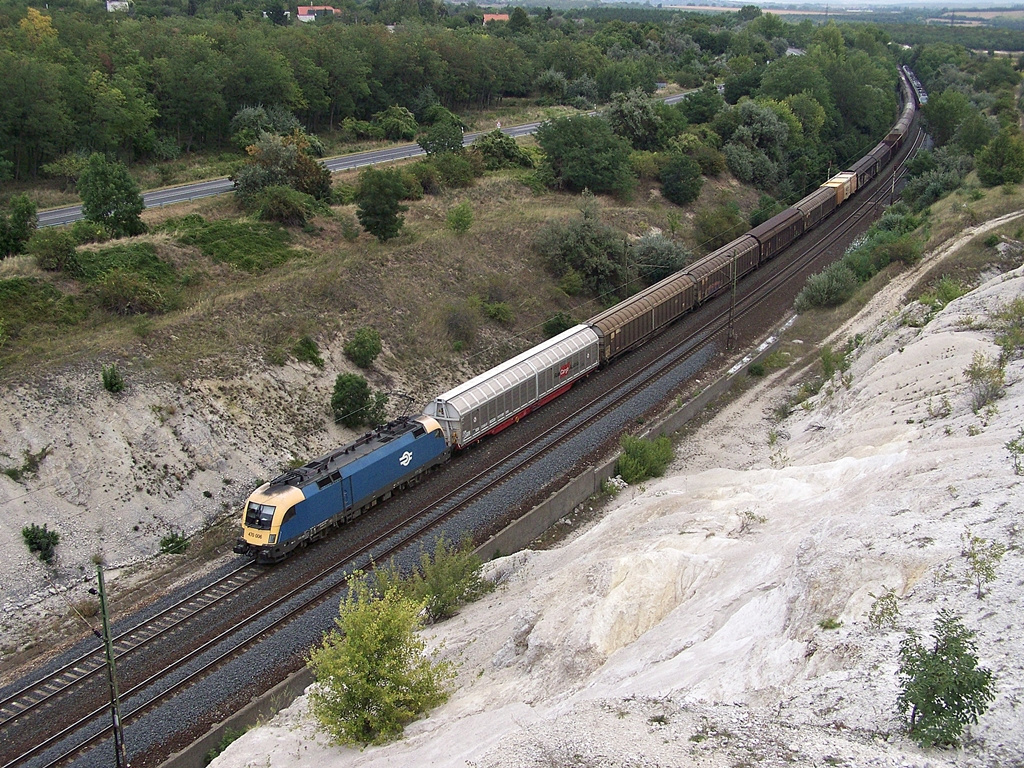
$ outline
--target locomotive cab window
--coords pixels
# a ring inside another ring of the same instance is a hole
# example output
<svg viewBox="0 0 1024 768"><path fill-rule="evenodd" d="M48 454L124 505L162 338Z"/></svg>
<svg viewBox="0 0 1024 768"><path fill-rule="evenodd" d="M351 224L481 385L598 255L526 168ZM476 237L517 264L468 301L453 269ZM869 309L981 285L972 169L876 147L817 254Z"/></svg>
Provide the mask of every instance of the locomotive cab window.
<svg viewBox="0 0 1024 768"><path fill-rule="evenodd" d="M276 508L273 506L259 504L252 502L248 504L245 521L247 526L261 530L269 530L273 520L273 516Z"/></svg>

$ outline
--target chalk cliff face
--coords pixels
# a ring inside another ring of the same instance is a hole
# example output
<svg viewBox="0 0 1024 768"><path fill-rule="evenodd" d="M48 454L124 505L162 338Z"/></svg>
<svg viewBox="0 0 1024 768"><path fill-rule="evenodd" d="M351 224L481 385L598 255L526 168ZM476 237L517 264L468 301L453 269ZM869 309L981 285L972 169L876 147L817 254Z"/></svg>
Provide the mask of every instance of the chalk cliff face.
<svg viewBox="0 0 1024 768"><path fill-rule="evenodd" d="M921 307L898 308L899 284L884 291L835 341L862 334L849 367L782 423L771 416L786 395L777 388L787 372L748 391L681 447L668 477L623 490L599 521L553 550L520 553L489 565L502 584L496 592L429 631L431 640L462 667L450 702L407 728L403 741L362 751L330 746L317 734L300 699L271 723L244 735L213 763L216 768L326 766L648 766L823 765L990 766L1015 764L1024 754L1024 738L1015 704L1024 693L1020 647L1024 616L1018 593L1023 579L1024 486L1006 446L1024 427L1024 360L1006 365L1006 396L975 413L967 370L976 354L997 355L990 319L998 307L1024 294L1024 269L991 280L920 325ZM953 609L978 636L979 660L996 674L998 696L961 751L924 751L905 738L895 716L897 652L907 626L927 637L939 608ZM969 578L961 537L966 533L1009 546L981 600ZM897 627L875 628L866 618L877 597L891 587L899 599Z"/></svg>

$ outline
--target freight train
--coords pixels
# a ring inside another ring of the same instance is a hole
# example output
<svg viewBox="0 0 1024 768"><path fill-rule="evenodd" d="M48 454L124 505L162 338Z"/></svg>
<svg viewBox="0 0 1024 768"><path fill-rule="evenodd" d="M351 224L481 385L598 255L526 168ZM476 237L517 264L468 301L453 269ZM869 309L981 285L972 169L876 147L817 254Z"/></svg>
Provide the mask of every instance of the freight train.
<svg viewBox="0 0 1024 768"><path fill-rule="evenodd" d="M861 159L791 207L679 271L614 306L431 400L420 416L393 421L328 454L277 477L254 491L247 501L242 520L243 533L233 551L255 557L259 562L274 562L324 535L330 528L348 522L450 458L451 453L506 428L569 389L588 373L646 342L684 314L714 296L779 253L837 209L875 177L903 145L915 115L917 90L906 73L901 74L904 108L890 133Z"/></svg>

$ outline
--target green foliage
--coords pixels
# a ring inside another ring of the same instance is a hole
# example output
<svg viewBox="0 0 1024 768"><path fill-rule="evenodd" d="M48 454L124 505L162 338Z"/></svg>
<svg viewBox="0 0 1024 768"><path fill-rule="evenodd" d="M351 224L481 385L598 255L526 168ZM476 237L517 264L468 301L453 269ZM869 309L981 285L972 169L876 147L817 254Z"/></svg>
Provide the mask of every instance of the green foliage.
<svg viewBox="0 0 1024 768"><path fill-rule="evenodd" d="M1024 427L1021 427L1016 437L1008 441L1005 445L1006 449L1010 452L1014 467L1014 473L1019 476L1024 474Z"/></svg>
<svg viewBox="0 0 1024 768"><path fill-rule="evenodd" d="M263 221L275 222L288 226L303 226L313 217L314 205L314 199L310 196L284 185L276 185L267 187L254 196L251 207L257 218Z"/></svg>
<svg viewBox="0 0 1024 768"><path fill-rule="evenodd" d="M511 167L533 168L533 161L529 153L523 150L518 144L514 138L504 133L498 128L479 137L472 145L473 151L481 155L485 168L490 171Z"/></svg>
<svg viewBox="0 0 1024 768"><path fill-rule="evenodd" d="M476 305L468 302L464 302L445 307L445 321L446 333L455 345L459 345L460 350L471 345L475 338L479 320L479 311Z"/></svg>
<svg viewBox="0 0 1024 768"><path fill-rule="evenodd" d="M72 275L77 273L77 265L75 241L71 234L66 230L62 228L49 227L35 232L27 244L27 252L33 256L38 267L46 271L65 272Z"/></svg>
<svg viewBox="0 0 1024 768"><path fill-rule="evenodd" d="M629 282L632 273L631 253L623 233L601 222L593 212L586 210L583 215L565 222L552 221L540 229L534 241L534 247L540 255L544 257L551 272L557 277L562 278L574 272L580 276L585 289L597 295L606 296L616 295Z"/></svg>
<svg viewBox="0 0 1024 768"><path fill-rule="evenodd" d="M844 262L834 262L822 271L811 276L796 298L794 306L799 314L815 308L839 306L852 297L858 286L858 280L850 268Z"/></svg>
<svg viewBox="0 0 1024 768"><path fill-rule="evenodd" d="M670 439L664 434L653 440L644 439L626 435L621 440L622 452L617 463L617 472L627 484L637 484L649 478L662 476L674 456L674 451Z"/></svg>
<svg viewBox="0 0 1024 768"><path fill-rule="evenodd" d="M1005 370L998 360L989 359L982 351L976 351L973 356L971 365L964 371L967 381L972 401L972 408L975 413L1005 395Z"/></svg>
<svg viewBox="0 0 1024 768"><path fill-rule="evenodd" d="M976 586L976 593L978 600L983 597L983 586L995 580L996 576L996 567L1007 550L1006 546L999 542L989 540L976 536L968 528L962 535L962 547L961 554L966 560L968 581Z"/></svg>
<svg viewBox="0 0 1024 768"><path fill-rule="evenodd" d="M634 182L628 165L629 145L625 140L615 134L607 121L600 118L582 115L555 119L542 124L535 135L544 153L544 170L552 187L578 192L588 189L594 193L609 193L624 196L631 194Z"/></svg>
<svg viewBox="0 0 1024 768"><path fill-rule="evenodd" d="M24 193L11 198L7 206L9 212L0 210L0 259L24 252L25 247L37 226L36 205Z"/></svg>
<svg viewBox="0 0 1024 768"><path fill-rule="evenodd" d="M826 617L818 622L819 627L825 630L832 630L840 628L843 623L834 617Z"/></svg>
<svg viewBox="0 0 1024 768"><path fill-rule="evenodd" d="M565 331L577 325L571 315L563 311L560 311L543 323L543 330L546 336L550 338L556 336Z"/></svg>
<svg viewBox="0 0 1024 768"><path fill-rule="evenodd" d="M333 739L340 744L381 744L399 737L407 724L447 699L447 683L455 674L449 663L435 661L424 654L425 642L416 634L421 625L422 604L406 597L396 588L389 589L380 597L375 596L364 578L356 577L350 581L348 591L340 606L335 630L326 635L322 645L311 652L308 662L318 682L309 695L311 712Z"/></svg>
<svg viewBox="0 0 1024 768"><path fill-rule="evenodd" d="M461 153L463 149L463 130L461 126L449 120L441 120L430 126L427 130L418 140L418 144L428 156L446 153Z"/></svg>
<svg viewBox="0 0 1024 768"><path fill-rule="evenodd" d="M160 553L175 555L184 554L188 546L188 539L181 532L173 531L171 533L161 538L159 545Z"/></svg>
<svg viewBox="0 0 1024 768"><path fill-rule="evenodd" d="M389 395L381 392L372 393L366 379L357 374L340 374L336 380L330 403L335 421L351 428L367 425L372 426L383 422Z"/></svg>
<svg viewBox="0 0 1024 768"><path fill-rule="evenodd" d="M874 599L868 611L868 621L874 629L894 628L898 626L900 615L898 597L894 588L887 588L883 587L883 592L879 596L869 592L869 596Z"/></svg>
<svg viewBox="0 0 1024 768"><path fill-rule="evenodd" d="M995 342L1001 347L1000 359L1003 364L1020 356L1024 351L1024 296L1018 296L1001 306L991 315L996 329Z"/></svg>
<svg viewBox="0 0 1024 768"><path fill-rule="evenodd" d="M126 268L117 267L104 273L95 283L95 293L99 304L105 309L118 315L131 315L165 311L176 306L176 297L165 295L155 283L141 275Z"/></svg>
<svg viewBox="0 0 1024 768"><path fill-rule="evenodd" d="M227 728L224 732L219 742L205 753L204 758L204 766L209 765L217 757L221 754L235 741L246 733L246 729L239 729Z"/></svg>
<svg viewBox="0 0 1024 768"><path fill-rule="evenodd" d="M382 351L382 343L380 335L374 328L362 327L355 331L352 337L344 346L344 354L358 366L362 368L369 368Z"/></svg>
<svg viewBox="0 0 1024 768"><path fill-rule="evenodd" d="M472 226L473 220L473 211L471 205L467 200L447 210L446 223L449 229L457 234L464 234Z"/></svg>
<svg viewBox="0 0 1024 768"><path fill-rule="evenodd" d="M408 109L393 104L383 111L373 115L372 119L381 132L384 138L395 140L412 140L416 135L418 127L415 117Z"/></svg>
<svg viewBox="0 0 1024 768"><path fill-rule="evenodd" d="M85 219L101 224L112 237L122 237L140 234L146 230L140 218L144 205L138 186L124 165L118 162L109 162L102 154L94 153L89 158L76 185L82 202L82 212Z"/></svg>
<svg viewBox="0 0 1024 768"><path fill-rule="evenodd" d="M502 324L509 325L513 323L515 319L515 314L511 306L506 302L488 302L484 301L481 305L484 314L490 319Z"/></svg>
<svg viewBox="0 0 1024 768"><path fill-rule="evenodd" d="M900 691L897 701L897 712L908 720L909 735L922 746L955 746L959 744L964 727L977 722L995 696L993 672L978 665L975 633L963 626L959 617L943 608L934 622L933 641L930 649L923 645L918 635L911 629L900 645L898 676Z"/></svg>
<svg viewBox="0 0 1024 768"><path fill-rule="evenodd" d="M107 241L109 238L103 226L97 223L82 219L71 224L70 232L72 240L78 245L90 243L101 243Z"/></svg>
<svg viewBox="0 0 1024 768"><path fill-rule="evenodd" d="M320 353L319 347L314 339L310 335L305 335L298 340L293 348L293 354L296 360L300 362L307 362L320 369L325 368L325 362Z"/></svg>
<svg viewBox="0 0 1024 768"><path fill-rule="evenodd" d="M952 301L966 294L970 288L949 275L943 275L935 285L934 289L920 296L919 300L934 311L940 310Z"/></svg>
<svg viewBox="0 0 1024 768"><path fill-rule="evenodd" d="M657 149L661 143L659 133L664 119L657 111L656 100L641 89L637 88L624 93L613 94L611 101L604 114L615 134L625 139L635 148L641 150L650 150Z"/></svg>
<svg viewBox="0 0 1024 768"><path fill-rule="evenodd" d="M697 199L703 186L703 180L700 167L696 160L684 155L676 155L669 160L661 171L662 192L666 199L680 206L685 205Z"/></svg>
<svg viewBox="0 0 1024 768"><path fill-rule="evenodd" d="M23 527L21 533L30 553L35 554L43 563L52 563L55 548L59 542L60 537L58 532L49 530L46 523L41 528L35 523L28 526Z"/></svg>
<svg viewBox="0 0 1024 768"><path fill-rule="evenodd" d="M24 336L39 332L46 333L75 324L84 319L88 311L85 303L63 293L55 287L36 278L18 278L0 280L0 305L8 336L12 343Z"/></svg>
<svg viewBox="0 0 1024 768"><path fill-rule="evenodd" d="M311 156L314 139L296 127L290 134L283 136L268 132L261 133L255 143L247 147L248 161L233 177L236 194L244 207L252 211L268 204L263 195L268 189L284 187L318 200L329 200L332 194L330 173L324 165ZM286 197L279 190L275 198ZM302 198L292 198L296 202Z"/></svg>
<svg viewBox="0 0 1024 768"><path fill-rule="evenodd" d="M257 222L220 220L207 223L201 220L177 221L178 241L183 244L197 246L204 255L220 262L227 263L245 271L257 273L279 266L297 253L289 246L291 238L287 230L275 224Z"/></svg>
<svg viewBox="0 0 1024 768"><path fill-rule="evenodd" d="M660 234L647 234L632 243L632 257L645 283L651 285L680 270L692 260L692 253L684 247Z"/></svg>
<svg viewBox="0 0 1024 768"><path fill-rule="evenodd" d="M741 215L739 207L735 202L727 202L711 208L703 208L697 211L693 220L694 236L699 246L710 251L718 248L728 243L740 235L746 229L746 224Z"/></svg>
<svg viewBox="0 0 1024 768"><path fill-rule="evenodd" d="M357 216L363 228L382 242L397 236L401 230L403 222L399 214L408 208L400 203L405 194L405 189L400 171L393 169L379 170L368 167L360 173L358 189L356 196L357 207Z"/></svg>
<svg viewBox="0 0 1024 768"><path fill-rule="evenodd" d="M115 394L123 391L125 387L125 379L116 364L112 364L108 366L104 365L101 370L101 379L104 387L107 391Z"/></svg>
<svg viewBox="0 0 1024 768"><path fill-rule="evenodd" d="M442 534L435 542L433 554L426 551L421 552L419 566L410 577L409 591L411 598L424 606L428 623L435 623L455 615L459 607L478 598L493 589L493 584L480 576L482 562L473 552L472 541L466 540L459 546L452 545Z"/></svg>
<svg viewBox="0 0 1024 768"><path fill-rule="evenodd" d="M976 155L976 164L979 180L986 186L996 186L1008 183L1018 183L1024 180L1024 137L1020 136L1019 128L1012 127L1001 130L997 136Z"/></svg>
<svg viewBox="0 0 1024 768"><path fill-rule="evenodd" d="M759 198L758 207L751 212L749 220L751 227L755 227L768 220L785 208L771 196L763 193Z"/></svg>

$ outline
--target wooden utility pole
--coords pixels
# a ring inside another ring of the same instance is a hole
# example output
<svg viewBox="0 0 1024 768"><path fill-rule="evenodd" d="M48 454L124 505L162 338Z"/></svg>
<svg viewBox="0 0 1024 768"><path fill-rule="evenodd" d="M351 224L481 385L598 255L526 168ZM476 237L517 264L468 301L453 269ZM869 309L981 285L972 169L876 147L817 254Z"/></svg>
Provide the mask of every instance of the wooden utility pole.
<svg viewBox="0 0 1024 768"><path fill-rule="evenodd" d="M103 629L103 636L106 658L111 701L111 711L114 739L116 768L131 768L127 758L120 712L119 697L115 666L115 659L110 630L102 564L97 564L99 597Z"/></svg>

